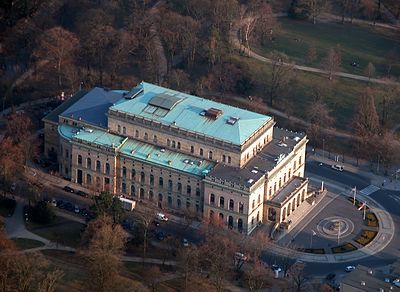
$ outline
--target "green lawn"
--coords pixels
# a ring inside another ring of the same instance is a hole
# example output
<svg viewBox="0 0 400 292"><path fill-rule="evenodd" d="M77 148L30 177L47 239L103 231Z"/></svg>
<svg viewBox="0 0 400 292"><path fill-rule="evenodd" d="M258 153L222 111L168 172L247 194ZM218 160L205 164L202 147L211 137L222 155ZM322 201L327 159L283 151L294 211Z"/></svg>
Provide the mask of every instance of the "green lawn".
<svg viewBox="0 0 400 292"><path fill-rule="evenodd" d="M29 221L26 225L27 229L36 234L52 241L60 243L60 244L72 247L76 247L79 245L81 237L81 231L85 229L85 225L77 222L73 221L60 217L56 217L55 221L53 223L44 225L38 224Z"/></svg>
<svg viewBox="0 0 400 292"><path fill-rule="evenodd" d="M24 238L13 238L12 240L14 241L17 247L17 249L22 250L30 249L43 246L44 245L42 242L35 240Z"/></svg>
<svg viewBox="0 0 400 292"><path fill-rule="evenodd" d="M385 55L396 46L400 44L398 33L392 30L357 25L334 23L319 23L314 25L309 21L294 20L287 18L279 18L280 29L277 32L274 42L267 41L262 48L255 49L264 55L266 55L273 50L283 52L298 64L307 65L315 67L321 67L321 61L324 57L328 49L332 47L339 47L342 57L342 67L343 71L355 74L364 75L364 70L369 62L373 63L376 68L376 76L382 76L386 74ZM316 47L318 58L314 63L307 63L306 59L307 53L310 47ZM392 68L392 74L396 76L400 76L400 63ZM354 61L359 62L359 67L354 67L349 64Z"/></svg>
<svg viewBox="0 0 400 292"><path fill-rule="evenodd" d="M307 111L310 105L314 101L313 92L315 88L319 88L322 92L322 96L323 100L328 106L331 111L331 115L335 120L334 126L339 129L351 131L351 125L354 114L357 108L360 96L368 85L366 82L345 78L337 78L330 81L326 76L302 71L296 71L296 76L278 95L274 102L274 107L286 112L291 112L292 115L308 120L308 116ZM255 87L251 94L264 98L264 102L268 102L267 90L270 86L270 78L271 66L251 58L236 55L232 57L236 63L247 69L247 75L254 81ZM400 120L400 104L392 106L389 124L394 124ZM381 96L386 89L380 85L374 85L377 111L380 111Z"/></svg>

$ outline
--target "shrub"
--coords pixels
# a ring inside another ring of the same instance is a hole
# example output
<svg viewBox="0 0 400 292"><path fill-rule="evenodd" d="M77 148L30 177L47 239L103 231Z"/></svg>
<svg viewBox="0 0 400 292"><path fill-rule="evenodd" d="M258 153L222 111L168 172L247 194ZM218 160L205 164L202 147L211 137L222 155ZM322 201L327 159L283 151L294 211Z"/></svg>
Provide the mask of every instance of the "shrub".
<svg viewBox="0 0 400 292"><path fill-rule="evenodd" d="M358 243L364 246L371 242L375 237L377 234L377 232L368 230L362 230L362 232L359 238L355 240Z"/></svg>

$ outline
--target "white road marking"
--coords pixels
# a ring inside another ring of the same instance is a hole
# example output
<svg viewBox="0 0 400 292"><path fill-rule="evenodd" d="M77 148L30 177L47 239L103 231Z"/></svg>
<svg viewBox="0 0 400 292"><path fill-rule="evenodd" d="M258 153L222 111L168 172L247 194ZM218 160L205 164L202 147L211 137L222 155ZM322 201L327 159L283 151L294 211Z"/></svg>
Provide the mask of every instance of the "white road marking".
<svg viewBox="0 0 400 292"><path fill-rule="evenodd" d="M379 190L380 190L380 188L374 185L370 185L365 188L359 191L360 194L363 195L367 196Z"/></svg>

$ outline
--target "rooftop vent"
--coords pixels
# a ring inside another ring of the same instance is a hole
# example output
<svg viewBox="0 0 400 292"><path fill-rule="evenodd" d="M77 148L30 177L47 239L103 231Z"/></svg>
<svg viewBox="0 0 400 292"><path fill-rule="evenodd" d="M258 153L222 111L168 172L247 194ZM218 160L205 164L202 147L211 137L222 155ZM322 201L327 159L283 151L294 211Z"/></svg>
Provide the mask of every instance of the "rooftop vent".
<svg viewBox="0 0 400 292"><path fill-rule="evenodd" d="M237 117L231 117L227 120L227 124L233 125L240 119Z"/></svg>
<svg viewBox="0 0 400 292"><path fill-rule="evenodd" d="M300 141L300 137L297 137L297 136L292 139L297 142Z"/></svg>
<svg viewBox="0 0 400 292"><path fill-rule="evenodd" d="M151 153L147 154L147 156L146 156L148 160L150 158L151 154L149 154Z"/></svg>
<svg viewBox="0 0 400 292"><path fill-rule="evenodd" d="M257 174L258 172L258 170L256 169L254 169L250 172Z"/></svg>
<svg viewBox="0 0 400 292"><path fill-rule="evenodd" d="M142 87L138 88L136 87L132 89L130 90L132 91L128 91L130 92L124 94L124 98L127 99L132 99L136 97L138 95L144 91L144 88Z"/></svg>
<svg viewBox="0 0 400 292"><path fill-rule="evenodd" d="M162 148L161 147L160 152L164 153L166 151L164 150L166 149Z"/></svg>
<svg viewBox="0 0 400 292"><path fill-rule="evenodd" d="M219 116L223 114L223 111L219 109L215 108L209 108L206 112L206 114L205 115L210 118L216 120Z"/></svg>
<svg viewBox="0 0 400 292"><path fill-rule="evenodd" d="M254 179L249 179L247 182L250 184L254 182Z"/></svg>
<svg viewBox="0 0 400 292"><path fill-rule="evenodd" d="M168 162L168 165L171 165L172 163L172 161L170 159Z"/></svg>
<svg viewBox="0 0 400 292"><path fill-rule="evenodd" d="M280 142L279 141L278 146L283 147L288 147L288 145L286 143Z"/></svg>
<svg viewBox="0 0 400 292"><path fill-rule="evenodd" d="M186 164L190 163L189 162L189 159L185 159L183 162Z"/></svg>
<svg viewBox="0 0 400 292"><path fill-rule="evenodd" d="M129 153L134 154L135 152L135 150L131 150L131 152Z"/></svg>
<svg viewBox="0 0 400 292"><path fill-rule="evenodd" d="M199 115L204 116L206 116L207 111L205 110L204 110L200 112Z"/></svg>

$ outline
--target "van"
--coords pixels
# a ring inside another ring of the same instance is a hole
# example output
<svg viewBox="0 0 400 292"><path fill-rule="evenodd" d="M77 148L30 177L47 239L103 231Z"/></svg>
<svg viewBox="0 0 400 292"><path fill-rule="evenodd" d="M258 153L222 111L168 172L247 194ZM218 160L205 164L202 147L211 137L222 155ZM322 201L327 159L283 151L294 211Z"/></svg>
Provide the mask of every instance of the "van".
<svg viewBox="0 0 400 292"><path fill-rule="evenodd" d="M164 214L159 212L159 213L156 214L157 219L161 220L162 221L168 221L168 217Z"/></svg>

